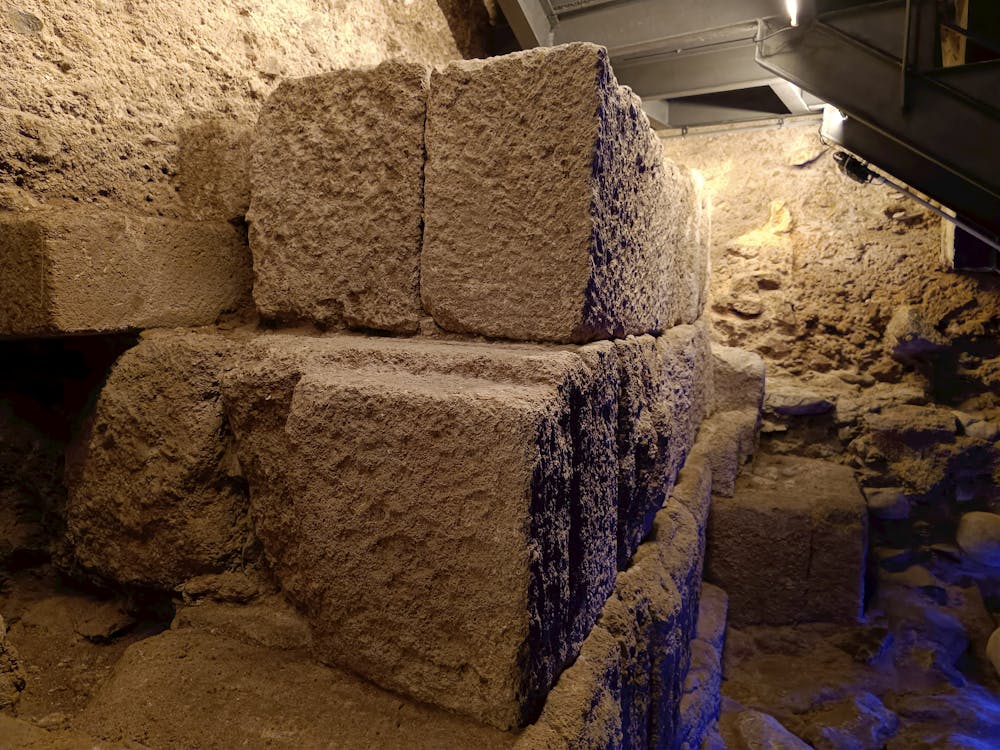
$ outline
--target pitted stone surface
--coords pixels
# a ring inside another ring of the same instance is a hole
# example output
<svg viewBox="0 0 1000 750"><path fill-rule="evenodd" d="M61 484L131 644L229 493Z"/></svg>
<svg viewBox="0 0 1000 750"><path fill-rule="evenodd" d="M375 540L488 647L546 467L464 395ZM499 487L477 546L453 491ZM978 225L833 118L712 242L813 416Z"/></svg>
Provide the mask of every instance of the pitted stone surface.
<svg viewBox="0 0 1000 750"><path fill-rule="evenodd" d="M601 343L576 350L350 337L273 336L259 338L245 365L227 380L224 389L250 488L256 530L284 588L312 622L320 655L401 693L460 711L502 728L530 721L561 669L575 656L614 585L618 472L615 421L618 387L614 345Z"/></svg>
<svg viewBox="0 0 1000 750"><path fill-rule="evenodd" d="M752 408L759 412L763 405L765 394L765 367L763 359L758 354L737 348L713 344L712 349L714 384L713 412Z"/></svg>
<svg viewBox="0 0 1000 750"><path fill-rule="evenodd" d="M102 391L87 430L69 454L67 520L69 541L77 562L90 572L117 583L171 588L194 576L217 572L239 563L249 539L248 503L235 458L233 440L222 407L219 381L237 344L223 335L185 331L159 331L146 334L138 345L120 357Z"/></svg>
<svg viewBox="0 0 1000 750"><path fill-rule="evenodd" d="M309 321L325 326L343 325L396 332L415 332L422 316L418 290L423 202L424 130L429 69L419 64L388 62L367 70L342 70L283 82L268 100L258 122L252 156L250 222L250 239L255 271L254 299L262 315L284 321Z"/></svg>
<svg viewBox="0 0 1000 750"><path fill-rule="evenodd" d="M191 123L179 129L178 142L177 190L187 210L194 218L231 220L241 219L247 214L250 198L250 149L253 136L252 124L216 118Z"/></svg>
<svg viewBox="0 0 1000 750"><path fill-rule="evenodd" d="M663 506L694 443L698 428L708 411L712 391L708 336L705 327L701 323L676 327L661 337L644 336L617 341L621 374L618 434L621 476L619 487L619 538L618 561L619 569L625 569L632 554L651 527L654 517Z"/></svg>
<svg viewBox="0 0 1000 750"><path fill-rule="evenodd" d="M743 474L737 481L733 498L714 496L709 524L706 579L726 589L730 599L730 618L734 624L785 624L810 621L856 622L862 611L867 537L867 507L850 468L829 462L772 455L758 457L752 473Z"/></svg>
<svg viewBox="0 0 1000 750"><path fill-rule="evenodd" d="M146 328L212 324L224 312L237 310L249 302L250 278L249 254L238 230L224 221L185 221L117 212L73 208L9 214L0 218L0 335L28 335L117 331Z"/></svg>
<svg viewBox="0 0 1000 750"><path fill-rule="evenodd" d="M529 51L483 61L457 62L432 75L427 122L426 225L421 267L421 293L424 306L443 329L505 338L571 342L663 331L678 322L693 322L700 304L698 270L702 266L698 201L691 173L663 160L659 143L633 94L616 83L604 49L587 43Z"/></svg>

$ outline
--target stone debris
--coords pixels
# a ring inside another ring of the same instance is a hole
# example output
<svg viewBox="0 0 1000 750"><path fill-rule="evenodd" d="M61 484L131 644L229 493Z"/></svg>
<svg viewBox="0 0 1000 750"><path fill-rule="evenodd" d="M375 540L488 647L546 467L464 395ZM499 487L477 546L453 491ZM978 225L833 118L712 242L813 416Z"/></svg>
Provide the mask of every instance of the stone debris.
<svg viewBox="0 0 1000 750"><path fill-rule="evenodd" d="M974 560L984 565L994 568L1000 568L1000 514L974 511L962 515L956 535L956 540L959 547Z"/></svg>
<svg viewBox="0 0 1000 750"><path fill-rule="evenodd" d="M423 210L424 130L428 91L429 68L416 63L386 62L371 69L335 71L314 76L284 80L267 100L258 122L252 152L252 195L248 217L255 278L253 295L259 312L266 318L403 333L416 332L422 315L419 297L419 270Z"/></svg>
<svg viewBox="0 0 1000 750"><path fill-rule="evenodd" d="M249 302L251 275L250 262L244 239L235 227L224 221L188 221L82 208L25 212L0 219L0 335L31 335L81 333L102 333L157 327L209 325L224 313L238 310Z"/></svg>
<svg viewBox="0 0 1000 750"><path fill-rule="evenodd" d="M905 363L909 363L937 355L947 349L949 341L933 327L919 308L911 305L897 307L885 329L885 342L893 358Z"/></svg>
<svg viewBox="0 0 1000 750"><path fill-rule="evenodd" d="M76 561L87 572L116 583L171 588L194 576L218 572L240 562L250 536L246 493L235 457L233 439L221 402L220 379L229 366L228 356L237 345L231 338L219 334L183 331L147 332L138 345L119 358L105 384L86 430L69 451L67 531Z"/></svg>
<svg viewBox="0 0 1000 750"><path fill-rule="evenodd" d="M571 342L661 332L680 322L691 323L699 316L707 260L702 201L690 172L662 158L659 140L653 133L637 97L616 83L605 49L588 43L542 48L483 61L455 62L433 74L427 120L427 151L424 248L421 257L421 294L425 308L445 330L514 339Z"/></svg>
<svg viewBox="0 0 1000 750"><path fill-rule="evenodd" d="M730 619L736 624L766 623L779 624L817 620L855 623L862 611L867 537L867 508L850 469L829 462L769 455L758 457L752 473L738 478L733 498L714 496L708 532L707 579L727 590L730 598Z"/></svg>
<svg viewBox="0 0 1000 750"><path fill-rule="evenodd" d="M744 710L733 712L725 712L720 723L727 747L731 750L811 750L809 745L791 733L771 715L755 710Z"/></svg>
<svg viewBox="0 0 1000 750"><path fill-rule="evenodd" d="M765 413L776 415L780 417L798 417L822 414L832 411L835 407L835 402L793 380L786 378L770 377L767 381L766 395L764 403Z"/></svg>
<svg viewBox="0 0 1000 750"><path fill-rule="evenodd" d="M911 509L910 501L902 487L888 487L886 488L865 488L864 492L870 514L875 518L887 520L901 520L909 517Z"/></svg>

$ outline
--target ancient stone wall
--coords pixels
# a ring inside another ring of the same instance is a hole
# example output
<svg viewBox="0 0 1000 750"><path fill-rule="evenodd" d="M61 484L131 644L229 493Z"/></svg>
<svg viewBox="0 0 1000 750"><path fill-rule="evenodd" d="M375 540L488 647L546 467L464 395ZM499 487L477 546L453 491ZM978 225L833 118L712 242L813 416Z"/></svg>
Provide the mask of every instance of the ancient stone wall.
<svg viewBox="0 0 1000 750"><path fill-rule="evenodd" d="M177 196L178 154L186 125L211 118L252 125L265 99L281 79L348 67L372 65L398 56L436 65L484 50L484 10L470 0L290 0L278 4L261 0L182 1L165 3L154 0L17 0L0 8L0 42L4 63L0 72L0 211L75 203L126 206L150 214L187 217L191 212Z"/></svg>

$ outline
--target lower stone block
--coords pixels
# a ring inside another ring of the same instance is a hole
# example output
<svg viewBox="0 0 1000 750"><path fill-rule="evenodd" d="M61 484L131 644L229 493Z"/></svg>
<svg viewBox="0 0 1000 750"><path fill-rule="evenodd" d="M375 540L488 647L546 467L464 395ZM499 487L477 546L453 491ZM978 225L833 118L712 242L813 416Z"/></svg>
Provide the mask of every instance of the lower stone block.
<svg viewBox="0 0 1000 750"><path fill-rule="evenodd" d="M786 624L804 621L856 622L862 610L867 536L867 509L850 468L822 461L778 456L761 456L750 473L739 477L733 498L714 496L709 524L706 579L724 588L730 596L730 617L733 624Z"/></svg>
<svg viewBox="0 0 1000 750"><path fill-rule="evenodd" d="M0 335L28 335L118 331L143 328L205 325L215 322L222 313L239 309L250 302L251 273L249 252L238 230L225 221L195 222L85 209L35 211L0 220Z"/></svg>
<svg viewBox="0 0 1000 750"><path fill-rule="evenodd" d="M247 355L247 362L225 380L224 392L250 488L256 530L285 590L312 622L320 656L407 696L462 712L503 729L534 719L554 679L575 656L614 585L618 474L615 423L618 387L614 345L602 343L574 350L346 337L278 336L260 338Z"/></svg>
<svg viewBox="0 0 1000 750"><path fill-rule="evenodd" d="M599 748L615 747L672 749L677 729L683 677L688 668L691 630L697 614L697 586L692 586L701 569L701 553L693 520L684 509L671 500L656 518L653 534L637 549L629 569L618 574L614 595L609 599L574 664L566 670L550 694L539 720L524 730L516 746L520 750Z"/></svg>
<svg viewBox="0 0 1000 750"><path fill-rule="evenodd" d="M217 572L239 562L249 540L248 501L235 458L233 439L222 407L219 381L238 345L235 340L221 335L186 331L149 332L117 361L102 391L87 429L69 453L68 472L67 534L76 562L89 572L118 583L171 589L192 576Z"/></svg>

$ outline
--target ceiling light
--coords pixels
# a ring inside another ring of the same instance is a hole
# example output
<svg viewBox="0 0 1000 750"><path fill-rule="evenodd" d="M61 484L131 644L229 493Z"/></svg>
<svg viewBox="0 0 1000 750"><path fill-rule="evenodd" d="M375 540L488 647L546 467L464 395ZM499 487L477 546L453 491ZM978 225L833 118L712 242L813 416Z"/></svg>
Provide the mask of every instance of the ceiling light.
<svg viewBox="0 0 1000 750"><path fill-rule="evenodd" d="M798 26L798 0L786 0L786 6L788 14L790 18L791 26L795 27Z"/></svg>

